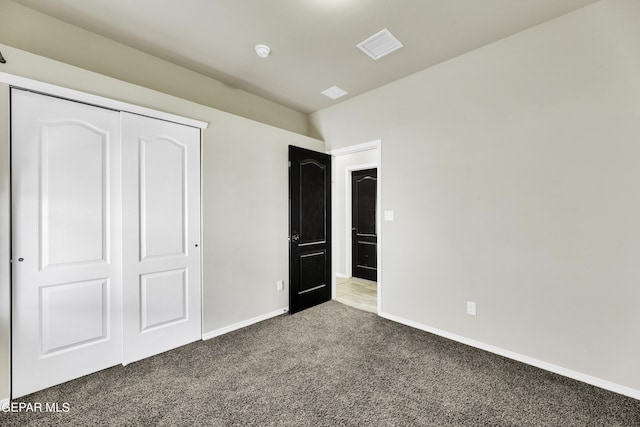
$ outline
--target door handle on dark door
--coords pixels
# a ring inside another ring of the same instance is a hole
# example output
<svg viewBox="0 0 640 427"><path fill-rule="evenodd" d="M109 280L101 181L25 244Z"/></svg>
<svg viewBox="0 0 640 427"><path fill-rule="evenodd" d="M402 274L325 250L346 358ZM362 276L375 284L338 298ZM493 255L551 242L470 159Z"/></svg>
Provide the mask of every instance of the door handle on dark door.
<svg viewBox="0 0 640 427"><path fill-rule="evenodd" d="M291 237L291 241L295 243L296 242L299 240L299 235L295 232L294 232Z"/></svg>

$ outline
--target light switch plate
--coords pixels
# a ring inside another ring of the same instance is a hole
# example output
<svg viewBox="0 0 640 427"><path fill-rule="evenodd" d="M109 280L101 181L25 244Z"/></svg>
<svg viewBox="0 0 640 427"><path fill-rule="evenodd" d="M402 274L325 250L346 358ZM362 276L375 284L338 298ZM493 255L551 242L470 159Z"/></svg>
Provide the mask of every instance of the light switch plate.
<svg viewBox="0 0 640 427"><path fill-rule="evenodd" d="M384 220L387 221L394 221L394 211L388 210L386 211L384 211Z"/></svg>
<svg viewBox="0 0 640 427"><path fill-rule="evenodd" d="M467 301L467 314L475 316L476 314L476 303L471 301Z"/></svg>

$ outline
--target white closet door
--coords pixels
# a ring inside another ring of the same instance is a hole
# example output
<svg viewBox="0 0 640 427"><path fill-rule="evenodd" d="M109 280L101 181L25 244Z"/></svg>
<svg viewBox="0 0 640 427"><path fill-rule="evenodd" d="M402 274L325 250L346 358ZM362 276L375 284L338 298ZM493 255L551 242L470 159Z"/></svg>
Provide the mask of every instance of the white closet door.
<svg viewBox="0 0 640 427"><path fill-rule="evenodd" d="M13 359L12 396L17 397L118 364L121 360L121 231L120 130L118 112L18 90L12 90L12 138L13 274L12 347Z"/></svg>
<svg viewBox="0 0 640 427"><path fill-rule="evenodd" d="M201 339L201 329L200 246L200 129L122 112L123 164L123 274L124 328L123 363L125 364Z"/></svg>

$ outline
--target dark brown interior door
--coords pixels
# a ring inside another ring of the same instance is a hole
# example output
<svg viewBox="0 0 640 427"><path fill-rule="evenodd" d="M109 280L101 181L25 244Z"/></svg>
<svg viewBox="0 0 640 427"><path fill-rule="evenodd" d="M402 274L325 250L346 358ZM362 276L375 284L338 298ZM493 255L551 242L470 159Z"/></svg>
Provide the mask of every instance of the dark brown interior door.
<svg viewBox="0 0 640 427"><path fill-rule="evenodd" d="M331 300L331 157L325 154L289 145L289 176L290 220L289 238L290 260L290 282L289 305L290 313L294 313L327 301Z"/></svg>
<svg viewBox="0 0 640 427"><path fill-rule="evenodd" d="M376 215L377 169L370 169L352 172L352 276L377 282L377 248Z"/></svg>

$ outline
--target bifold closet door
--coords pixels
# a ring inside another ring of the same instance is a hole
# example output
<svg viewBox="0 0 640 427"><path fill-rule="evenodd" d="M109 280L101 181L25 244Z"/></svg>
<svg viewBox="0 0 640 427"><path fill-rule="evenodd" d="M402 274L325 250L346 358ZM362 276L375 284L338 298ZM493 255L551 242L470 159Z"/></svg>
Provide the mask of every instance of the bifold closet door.
<svg viewBox="0 0 640 427"><path fill-rule="evenodd" d="M121 311L121 212L120 117L118 112L15 89L11 91L12 105L12 187L13 229L12 384L12 397L17 397L121 363L122 342Z"/></svg>
<svg viewBox="0 0 640 427"><path fill-rule="evenodd" d="M200 129L127 113L122 113L123 165L123 288L124 329L123 363L128 363L201 339L200 248Z"/></svg>

